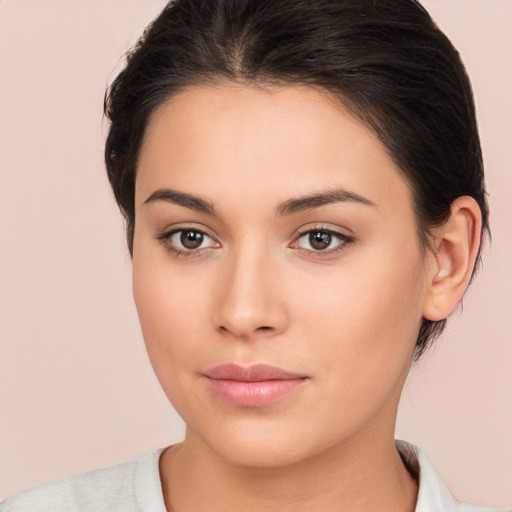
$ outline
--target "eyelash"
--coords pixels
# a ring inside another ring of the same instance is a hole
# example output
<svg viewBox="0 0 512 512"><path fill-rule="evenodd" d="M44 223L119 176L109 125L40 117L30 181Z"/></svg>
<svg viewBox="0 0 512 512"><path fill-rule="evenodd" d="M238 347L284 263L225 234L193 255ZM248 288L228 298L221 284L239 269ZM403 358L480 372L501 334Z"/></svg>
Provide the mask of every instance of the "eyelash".
<svg viewBox="0 0 512 512"><path fill-rule="evenodd" d="M319 258L337 253L346 248L347 245L352 244L355 240L354 238L324 226L306 229L308 230L299 231L291 245L295 244L304 237L313 233L323 233L339 240L338 245L331 249L320 250L308 249L297 247L291 247L306 252L311 256ZM157 235L155 238L162 243L164 247L168 252L172 253L177 257L182 257L186 258L193 257L198 257L203 251L213 248L208 247L193 249L183 250L171 245L170 241L174 235L186 232L193 232L209 238L213 240L207 233L199 229L191 227L183 227Z"/></svg>
<svg viewBox="0 0 512 512"><path fill-rule="evenodd" d="M183 250L171 245L171 240L173 236L180 233L193 232L209 238L213 240L205 231L192 227L182 227L180 228L171 230L171 231L160 234L155 237L157 240L161 242L164 247L168 252L173 253L177 257L182 257L186 258L191 257L197 257L200 253L206 249L210 249L211 247Z"/></svg>
<svg viewBox="0 0 512 512"><path fill-rule="evenodd" d="M300 231L292 243L295 244L304 237L313 233L321 233L329 235L334 238L338 238L339 242L334 248L322 250L315 250L296 248L299 250L305 251L312 257L320 258L330 256L343 250L355 241L354 237L342 233L325 226L319 226Z"/></svg>

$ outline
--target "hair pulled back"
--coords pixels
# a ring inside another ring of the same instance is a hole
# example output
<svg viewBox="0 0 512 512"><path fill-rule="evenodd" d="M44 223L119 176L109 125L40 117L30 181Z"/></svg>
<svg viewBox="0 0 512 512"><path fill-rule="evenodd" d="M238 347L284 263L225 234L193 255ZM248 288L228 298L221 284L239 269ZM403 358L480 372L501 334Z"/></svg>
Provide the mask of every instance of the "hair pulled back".
<svg viewBox="0 0 512 512"><path fill-rule="evenodd" d="M375 132L412 187L420 242L427 247L431 228L442 224L449 216L451 203L458 197L468 195L476 200L482 212L484 231L489 229L481 150L470 83L457 51L419 3L413 0L176 0L170 2L147 29L127 58L126 66L113 82L105 96L105 112L111 124L104 152L108 176L118 204L126 221L128 246L132 254L135 219L135 184L138 157L145 131L152 114L172 95L189 86L227 81L250 85L291 84L320 87L334 93L354 115ZM424 319L418 336L415 357L419 357L430 341L442 332L446 321L434 322Z"/></svg>

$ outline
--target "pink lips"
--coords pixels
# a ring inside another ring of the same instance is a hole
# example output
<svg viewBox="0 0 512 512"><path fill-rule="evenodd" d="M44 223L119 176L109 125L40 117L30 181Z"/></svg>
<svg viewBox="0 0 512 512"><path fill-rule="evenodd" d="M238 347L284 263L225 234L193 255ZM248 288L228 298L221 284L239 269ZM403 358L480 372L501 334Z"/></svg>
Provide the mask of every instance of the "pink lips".
<svg viewBox="0 0 512 512"><path fill-rule="evenodd" d="M208 370L205 374L210 389L222 399L235 405L250 407L259 407L273 403L303 385L307 378L303 375L294 374L277 367L263 364L256 364L248 367L244 367L236 364L225 364Z"/></svg>

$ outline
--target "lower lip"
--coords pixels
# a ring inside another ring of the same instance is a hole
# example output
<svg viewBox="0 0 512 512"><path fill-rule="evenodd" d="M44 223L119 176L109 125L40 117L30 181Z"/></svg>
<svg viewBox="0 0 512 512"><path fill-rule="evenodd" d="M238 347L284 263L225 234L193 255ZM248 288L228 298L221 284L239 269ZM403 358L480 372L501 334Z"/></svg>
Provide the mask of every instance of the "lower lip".
<svg viewBox="0 0 512 512"><path fill-rule="evenodd" d="M294 379L272 380L249 382L233 380L215 379L207 378L208 385L212 391L222 399L229 403L240 406L249 407L260 407L271 404L296 390L303 385L306 379Z"/></svg>

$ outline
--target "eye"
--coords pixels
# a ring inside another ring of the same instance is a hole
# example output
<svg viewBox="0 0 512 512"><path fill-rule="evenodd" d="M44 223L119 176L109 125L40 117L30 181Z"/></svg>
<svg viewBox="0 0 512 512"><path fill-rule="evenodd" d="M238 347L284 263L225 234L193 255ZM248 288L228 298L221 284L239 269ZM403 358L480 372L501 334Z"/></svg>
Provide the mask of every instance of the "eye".
<svg viewBox="0 0 512 512"><path fill-rule="evenodd" d="M297 248L315 252L323 252L330 253L342 248L346 244L352 242L352 238L348 236L330 229L320 228L322 229L317 229L309 230L301 234L292 245L293 248Z"/></svg>
<svg viewBox="0 0 512 512"><path fill-rule="evenodd" d="M176 229L167 233L162 234L157 237L169 251L179 254L190 253L213 247L219 247L220 245L211 237L201 230L190 228L184 228L180 229Z"/></svg>

